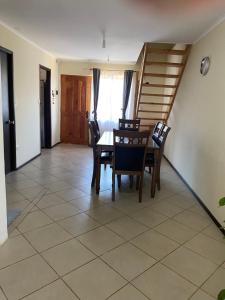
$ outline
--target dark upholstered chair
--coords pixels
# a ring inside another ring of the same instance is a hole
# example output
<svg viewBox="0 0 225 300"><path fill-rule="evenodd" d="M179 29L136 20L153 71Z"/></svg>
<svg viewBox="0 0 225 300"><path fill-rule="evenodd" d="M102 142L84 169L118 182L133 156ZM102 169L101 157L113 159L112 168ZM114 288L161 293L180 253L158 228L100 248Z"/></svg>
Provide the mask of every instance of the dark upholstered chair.
<svg viewBox="0 0 225 300"><path fill-rule="evenodd" d="M115 179L116 175L119 176L123 175L136 176L139 178L139 202L143 201L142 200L142 190L145 162L146 155L150 132L141 132L125 130L114 130L114 153L113 158L112 189L112 200L115 201Z"/></svg>
<svg viewBox="0 0 225 300"><path fill-rule="evenodd" d="M93 168L92 181L91 186L94 187L96 179L97 173L96 175L97 169L97 163L98 155L100 155L99 159L100 163L106 166L107 164L111 164L112 160L112 153L108 152L103 152L99 154L97 152L97 144L100 138L99 133L97 129L96 122L94 121L89 121L89 127L91 135L91 146L93 150Z"/></svg>
<svg viewBox="0 0 225 300"><path fill-rule="evenodd" d="M157 167L156 164L156 159L153 154L147 154L146 157L145 166L149 167L149 170L153 169L152 174L151 196L154 197L155 193L155 185L157 185L159 191L160 189L160 177L161 161L163 156L165 143L169 132L172 129L163 123L163 129L161 126L159 133L154 135L154 131L152 137L152 138L159 147L160 147L157 159Z"/></svg>
<svg viewBox="0 0 225 300"><path fill-rule="evenodd" d="M133 120L129 119L119 119L119 130L137 131L139 131L140 125L140 120L138 119Z"/></svg>

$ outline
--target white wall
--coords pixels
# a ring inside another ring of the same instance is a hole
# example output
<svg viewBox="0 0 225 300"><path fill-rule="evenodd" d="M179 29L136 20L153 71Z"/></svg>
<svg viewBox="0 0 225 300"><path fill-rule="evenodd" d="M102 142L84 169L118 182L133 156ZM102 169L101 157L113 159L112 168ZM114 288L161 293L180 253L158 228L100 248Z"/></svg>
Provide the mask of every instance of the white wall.
<svg viewBox="0 0 225 300"><path fill-rule="evenodd" d="M40 64L51 69L52 73L52 79L51 83L53 91L54 90L58 89L58 67L55 58L40 49L31 43L20 37L7 28L0 24L0 46L13 51L14 61L14 94L15 108L16 130L17 158L17 168L40 153L40 125L39 102L39 66ZM59 105L59 100L57 96L54 104L52 103L52 144L59 142L60 138Z"/></svg>
<svg viewBox="0 0 225 300"><path fill-rule="evenodd" d="M225 195L225 135L224 133L225 125L225 44L224 40L225 34L225 21L193 46L188 62L169 121L169 125L172 129L169 136L165 151L167 157L216 218L221 224L225 218L225 208L218 208L218 199ZM200 65L201 59L205 56L210 56L211 60L211 67L207 76L203 77L200 73Z"/></svg>
<svg viewBox="0 0 225 300"><path fill-rule="evenodd" d="M3 137L3 129L2 110L2 101L1 82L1 66L0 67L0 246L7 238L7 220L6 203L6 199L5 180L4 156ZM0 63L1 65L1 60L0 59Z"/></svg>

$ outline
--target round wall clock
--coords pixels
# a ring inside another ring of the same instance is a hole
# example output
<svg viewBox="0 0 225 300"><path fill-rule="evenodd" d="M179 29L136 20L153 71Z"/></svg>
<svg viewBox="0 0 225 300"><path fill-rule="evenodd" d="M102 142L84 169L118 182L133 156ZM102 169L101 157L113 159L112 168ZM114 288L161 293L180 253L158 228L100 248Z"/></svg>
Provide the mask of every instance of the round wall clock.
<svg viewBox="0 0 225 300"><path fill-rule="evenodd" d="M200 72L203 76L207 75L208 72L210 67L210 58L208 57L204 57L201 62L200 71Z"/></svg>

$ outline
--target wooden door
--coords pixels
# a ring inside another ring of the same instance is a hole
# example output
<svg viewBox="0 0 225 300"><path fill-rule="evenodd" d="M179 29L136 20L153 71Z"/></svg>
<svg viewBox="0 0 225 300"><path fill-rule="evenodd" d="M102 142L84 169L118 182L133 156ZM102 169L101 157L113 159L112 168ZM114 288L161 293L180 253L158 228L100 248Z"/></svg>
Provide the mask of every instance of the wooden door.
<svg viewBox="0 0 225 300"><path fill-rule="evenodd" d="M9 96L12 94L12 85L10 73L12 75L11 73L9 57L7 53L0 51L0 78L1 90L0 88L1 93L0 98L2 98L2 102L3 124L4 148L5 172L7 174L15 169L15 144L14 140L15 136L15 128L14 107L12 97Z"/></svg>
<svg viewBox="0 0 225 300"><path fill-rule="evenodd" d="M62 75L61 78L61 142L67 143L78 144L88 144L88 132L87 115L90 111L91 85L91 77L85 76Z"/></svg>

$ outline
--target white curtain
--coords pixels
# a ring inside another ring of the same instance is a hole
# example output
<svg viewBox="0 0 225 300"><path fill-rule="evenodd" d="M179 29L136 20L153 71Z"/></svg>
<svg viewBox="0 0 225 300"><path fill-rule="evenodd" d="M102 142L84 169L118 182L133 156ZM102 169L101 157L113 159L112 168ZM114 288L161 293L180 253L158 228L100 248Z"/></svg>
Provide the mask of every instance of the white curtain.
<svg viewBox="0 0 225 300"><path fill-rule="evenodd" d="M97 115L101 133L105 131L111 131L115 128L118 129L118 119L122 117L123 95L124 71L101 71L100 83L99 94L98 106L97 111ZM132 83L129 102L126 114L126 118L133 119L134 103L135 99L136 85L136 73L134 73ZM93 96L91 106L93 111Z"/></svg>
<svg viewBox="0 0 225 300"><path fill-rule="evenodd" d="M99 96L97 113L99 125L101 130L101 132L114 130L112 128L118 128L118 120L122 115L123 88L124 72L122 71L117 72L113 71L102 71L101 74L100 83Z"/></svg>

